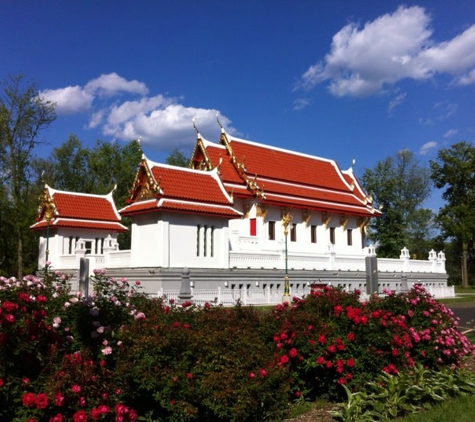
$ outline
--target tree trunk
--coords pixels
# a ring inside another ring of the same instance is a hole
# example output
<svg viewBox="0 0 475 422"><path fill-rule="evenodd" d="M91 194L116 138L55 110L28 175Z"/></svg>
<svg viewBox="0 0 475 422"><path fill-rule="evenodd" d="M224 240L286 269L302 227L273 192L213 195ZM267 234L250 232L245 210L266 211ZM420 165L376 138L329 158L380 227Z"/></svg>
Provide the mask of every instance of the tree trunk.
<svg viewBox="0 0 475 422"><path fill-rule="evenodd" d="M467 288L468 286L468 269L467 265L468 247L468 243L464 242L462 244L462 287Z"/></svg>

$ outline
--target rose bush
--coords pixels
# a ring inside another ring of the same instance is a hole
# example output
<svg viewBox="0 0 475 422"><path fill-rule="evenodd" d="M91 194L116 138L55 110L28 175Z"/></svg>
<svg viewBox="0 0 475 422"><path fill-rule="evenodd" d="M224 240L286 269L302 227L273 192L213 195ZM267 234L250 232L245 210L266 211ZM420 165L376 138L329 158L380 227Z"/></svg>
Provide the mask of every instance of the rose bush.
<svg viewBox="0 0 475 422"><path fill-rule="evenodd" d="M395 375L419 367L434 371L457 371L474 348L457 329L457 322L450 310L435 300L419 285L405 294L375 295L366 302L361 301L358 292L349 293L328 287L275 307L270 311L237 305L231 309L208 305L198 307L189 302L178 304L170 300L148 298L140 292L140 283L107 277L104 270L96 270L92 282L95 291L88 297L70 293L67 276L46 270L43 278L29 276L21 280L0 278L0 420L61 421L82 421L91 420L132 421L141 416L147 420L170 420L258 421L283 417L290 401L326 397L340 401L351 391L358 391L381 374Z"/></svg>

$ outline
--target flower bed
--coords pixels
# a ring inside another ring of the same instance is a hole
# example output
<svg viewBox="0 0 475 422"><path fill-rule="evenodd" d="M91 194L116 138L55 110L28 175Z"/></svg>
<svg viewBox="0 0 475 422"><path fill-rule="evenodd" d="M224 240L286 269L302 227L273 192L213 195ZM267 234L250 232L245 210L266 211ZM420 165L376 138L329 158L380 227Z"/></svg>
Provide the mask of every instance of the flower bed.
<svg viewBox="0 0 475 422"><path fill-rule="evenodd" d="M358 292L348 293L332 288L326 288L266 311L238 305L232 308L214 307L208 304L198 308L188 302L179 305L164 299L149 299L140 292L140 283L106 277L103 271L95 271L93 296L70 295L66 276L46 270L44 278L29 276L22 280L0 278L0 420L49 421L85 421L90 420L135 421L140 416L147 420L164 420L257 421L282 418L293 400L325 398L340 400L346 397L348 391L358 391L381 373L394 374L421 366L429 370L455 370L463 366L464 358L472 352L472 346L457 330L457 322L451 312L418 286L404 295L387 294L384 298L374 296L367 302L360 302Z"/></svg>

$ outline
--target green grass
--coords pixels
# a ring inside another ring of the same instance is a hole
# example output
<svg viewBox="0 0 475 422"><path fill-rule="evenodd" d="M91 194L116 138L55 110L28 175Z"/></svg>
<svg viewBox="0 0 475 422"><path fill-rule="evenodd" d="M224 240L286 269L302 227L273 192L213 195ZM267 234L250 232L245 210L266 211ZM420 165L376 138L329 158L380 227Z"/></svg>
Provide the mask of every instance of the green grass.
<svg viewBox="0 0 475 422"><path fill-rule="evenodd" d="M407 416L407 417L395 419L395 421L402 422L438 422L442 421L447 422L473 422L475 418L475 396L465 396L446 401L428 410Z"/></svg>

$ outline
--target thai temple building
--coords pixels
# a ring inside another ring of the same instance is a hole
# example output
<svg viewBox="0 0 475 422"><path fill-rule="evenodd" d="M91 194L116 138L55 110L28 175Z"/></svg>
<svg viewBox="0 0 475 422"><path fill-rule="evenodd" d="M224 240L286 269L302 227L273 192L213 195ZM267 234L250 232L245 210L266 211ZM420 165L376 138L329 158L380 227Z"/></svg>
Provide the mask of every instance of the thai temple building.
<svg viewBox="0 0 475 422"><path fill-rule="evenodd" d="M198 134L189 168L176 167L151 161L144 155L139 165L126 207L117 210L112 198L112 192L105 196L59 191L46 185L37 220L32 229L41 231L39 250L39 269L49 260L54 269L77 275L80 258L88 257L91 269L107 269L107 275L138 279L149 294L156 294L180 289L183 278L189 278L196 295L200 291L233 292L232 297L256 290L281 297L287 285L292 295L306 294L313 285L330 284L349 289L368 290L368 257L375 257L375 248L367 243L367 230L371 218L378 218L382 211L374 208L372 198L363 190L352 169L342 170L334 160L308 155L236 138L222 129L218 143L208 142ZM444 253L431 251L426 260L411 260L408 249L402 249L400 259L378 259L371 269L378 274L379 289L398 290L406 289L413 282L443 289L447 287ZM117 235L128 228L121 224L121 217L131 217L131 250L118 250Z"/></svg>

